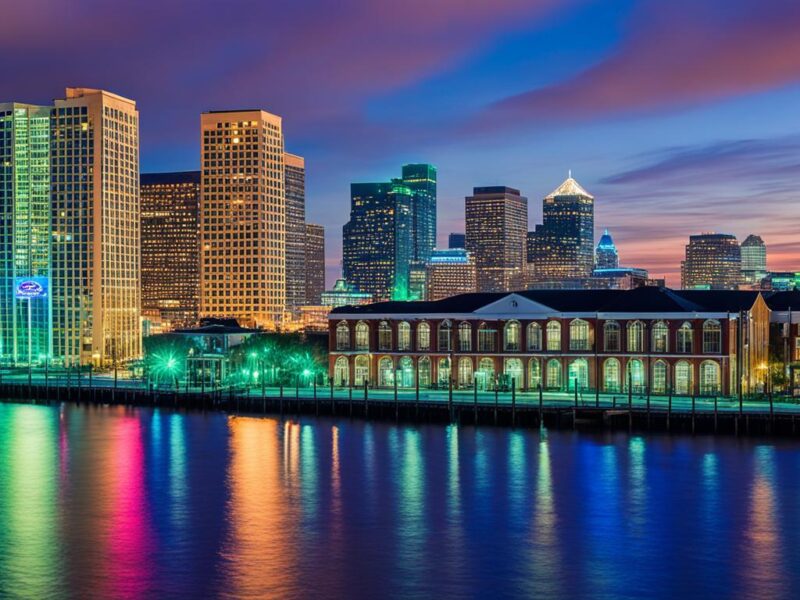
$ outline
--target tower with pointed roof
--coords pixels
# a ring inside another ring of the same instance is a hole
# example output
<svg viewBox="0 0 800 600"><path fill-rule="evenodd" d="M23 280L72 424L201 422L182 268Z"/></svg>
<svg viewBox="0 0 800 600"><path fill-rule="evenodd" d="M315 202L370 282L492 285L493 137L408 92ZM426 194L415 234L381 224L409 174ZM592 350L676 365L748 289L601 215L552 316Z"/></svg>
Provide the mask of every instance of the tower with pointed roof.
<svg viewBox="0 0 800 600"><path fill-rule="evenodd" d="M552 192L544 198L543 209L543 221L528 237L528 277L529 283L567 280L590 277L594 267L594 198L572 177L570 171L568 178Z"/></svg>
<svg viewBox="0 0 800 600"><path fill-rule="evenodd" d="M595 269L615 269L619 267L619 262L618 253L609 231L605 229L595 250Z"/></svg>

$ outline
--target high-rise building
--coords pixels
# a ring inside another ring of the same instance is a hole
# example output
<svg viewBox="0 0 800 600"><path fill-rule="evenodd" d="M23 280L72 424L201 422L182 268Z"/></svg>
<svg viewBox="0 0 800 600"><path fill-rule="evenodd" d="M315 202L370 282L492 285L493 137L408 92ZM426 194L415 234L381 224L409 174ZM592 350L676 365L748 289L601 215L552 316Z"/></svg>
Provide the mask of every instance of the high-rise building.
<svg viewBox="0 0 800 600"><path fill-rule="evenodd" d="M372 294L376 300L395 299L407 299L409 295L409 273L413 255L413 217L412 212L413 192L396 180L389 183L351 183L351 203L350 220L343 226L343 275L348 283L354 285L362 292Z"/></svg>
<svg viewBox="0 0 800 600"><path fill-rule="evenodd" d="M767 266L766 245L760 236L751 234L742 242L741 247L742 274L744 283L753 284L759 284L768 275Z"/></svg>
<svg viewBox="0 0 800 600"><path fill-rule="evenodd" d="M594 266L594 198L570 176L555 190L544 199L543 208L543 221L541 225L537 225L528 242L529 282L561 281L569 279L590 277Z"/></svg>
<svg viewBox="0 0 800 600"><path fill-rule="evenodd" d="M306 224L305 261L305 270L306 274L305 289L306 305L320 305L321 297L325 287L325 253L324 226L315 224Z"/></svg>
<svg viewBox="0 0 800 600"><path fill-rule="evenodd" d="M140 292L139 117L134 101L105 91L85 88L68 88L64 99L56 99L51 118L52 264L53 359L69 364L104 364L136 358L141 355Z"/></svg>
<svg viewBox="0 0 800 600"><path fill-rule="evenodd" d="M371 294L361 292L351 284L347 283L345 279L337 279L332 289L324 291L321 296L321 305L333 308L341 306L366 304L371 302L372 298Z"/></svg>
<svg viewBox="0 0 800 600"><path fill-rule="evenodd" d="M741 251L736 237L728 234L705 233L690 236L686 251L685 259L681 266L681 288L686 289L737 289L741 281Z"/></svg>
<svg viewBox="0 0 800 600"><path fill-rule="evenodd" d="M199 297L199 234L198 219L201 175L199 171L142 174L140 179L141 201L141 281L142 311L148 314L157 313L163 323L169 328L194 326L198 320Z"/></svg>
<svg viewBox="0 0 800 600"><path fill-rule="evenodd" d="M461 248L450 249L434 250L427 264L427 279L426 300L435 300L463 293L476 292L476 268L474 259L470 253Z"/></svg>
<svg viewBox="0 0 800 600"><path fill-rule="evenodd" d="M286 222L286 304L289 311L295 310L300 306L306 304L306 268L305 264L306 246L305 197L305 162L303 158L286 152L284 158L285 176Z"/></svg>
<svg viewBox="0 0 800 600"><path fill-rule="evenodd" d="M259 110L213 111L201 115L202 143L202 173L200 215L201 261L200 286L200 317L235 317L243 324L275 329L281 322L286 305L286 228L284 142L281 117Z"/></svg>
<svg viewBox="0 0 800 600"><path fill-rule="evenodd" d="M402 166L402 184L412 191L413 239L413 250L412 261L424 264L428 259L436 244L437 226L437 170L432 164L407 164Z"/></svg>
<svg viewBox="0 0 800 600"><path fill-rule="evenodd" d="M595 269L617 269L619 266L619 261L617 249L607 229L606 229L600 239L595 251Z"/></svg>
<svg viewBox="0 0 800 600"><path fill-rule="evenodd" d="M472 196L468 196L465 201L466 215L466 249L474 255L477 277L477 290L483 292L501 292L522 288L524 279L525 245L527 226L527 198L521 196L519 190L502 186L474 188Z"/></svg>
<svg viewBox="0 0 800 600"><path fill-rule="evenodd" d="M49 286L50 280L51 203L50 182L50 107L16 103L0 104L0 283L0 364L26 364L39 362L51 355L51 319Z"/></svg>
<svg viewBox="0 0 800 600"><path fill-rule="evenodd" d="M448 237L448 249L457 249L459 248L464 249L466 244L465 237L466 237L464 233L450 233Z"/></svg>

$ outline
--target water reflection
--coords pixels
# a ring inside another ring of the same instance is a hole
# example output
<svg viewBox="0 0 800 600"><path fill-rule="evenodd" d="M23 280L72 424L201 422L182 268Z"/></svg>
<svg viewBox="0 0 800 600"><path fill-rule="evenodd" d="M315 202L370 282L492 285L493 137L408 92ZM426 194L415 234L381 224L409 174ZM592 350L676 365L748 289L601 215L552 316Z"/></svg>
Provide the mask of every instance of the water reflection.
<svg viewBox="0 0 800 600"><path fill-rule="evenodd" d="M563 596L561 585L562 577L561 568L563 564L558 541L558 517L556 509L550 453L547 434L542 430L538 450L532 534L533 542L528 560L531 566L532 578L532 597L543 598L558 598Z"/></svg>

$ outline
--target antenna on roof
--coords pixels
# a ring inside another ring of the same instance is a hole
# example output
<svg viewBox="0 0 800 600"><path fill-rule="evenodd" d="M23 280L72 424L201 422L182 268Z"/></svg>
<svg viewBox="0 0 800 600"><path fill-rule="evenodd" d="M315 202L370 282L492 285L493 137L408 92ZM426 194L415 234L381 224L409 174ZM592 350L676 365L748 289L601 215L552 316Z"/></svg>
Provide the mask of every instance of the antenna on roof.
<svg viewBox="0 0 800 600"><path fill-rule="evenodd" d="M568 169L568 178L572 178L572 174L571 169Z"/></svg>

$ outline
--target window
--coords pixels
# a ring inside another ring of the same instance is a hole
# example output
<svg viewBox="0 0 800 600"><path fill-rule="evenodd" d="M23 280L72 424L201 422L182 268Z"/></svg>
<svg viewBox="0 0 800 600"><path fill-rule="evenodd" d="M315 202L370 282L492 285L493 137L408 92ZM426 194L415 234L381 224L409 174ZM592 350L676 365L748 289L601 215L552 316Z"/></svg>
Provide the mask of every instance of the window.
<svg viewBox="0 0 800 600"><path fill-rule="evenodd" d="M571 362L569 366L569 389L574 390L577 388L579 391L584 390L588 387L588 364L586 359L579 358Z"/></svg>
<svg viewBox="0 0 800 600"><path fill-rule="evenodd" d="M542 329L540 324L534 322L529 324L527 328L527 351L541 351L542 347Z"/></svg>
<svg viewBox="0 0 800 600"><path fill-rule="evenodd" d="M405 321L403 321L398 324L398 351L407 351L411 349L411 327L409 323Z"/></svg>
<svg viewBox="0 0 800 600"><path fill-rule="evenodd" d="M546 371L546 387L549 389L561 389L561 363L556 359L552 359L548 361Z"/></svg>
<svg viewBox="0 0 800 600"><path fill-rule="evenodd" d="M604 324L604 350L608 352L616 352L620 351L620 325L614 321L609 321Z"/></svg>
<svg viewBox="0 0 800 600"><path fill-rule="evenodd" d="M450 380L450 373L451 371L449 358L441 358L438 363L437 374L437 379L439 387L448 387Z"/></svg>
<svg viewBox="0 0 800 600"><path fill-rule="evenodd" d="M425 322L418 324L417 331L417 342L418 350L423 351L430 351L430 325ZM420 376L421 374L421 366L420 368ZM427 365L430 367L430 364Z"/></svg>
<svg viewBox="0 0 800 600"><path fill-rule="evenodd" d="M467 357L460 357L458 364L458 383L459 387L471 387L473 383L473 372L472 359Z"/></svg>
<svg viewBox="0 0 800 600"><path fill-rule="evenodd" d="M464 352L471 351L472 327L468 322L461 322L458 327L458 331L459 351Z"/></svg>
<svg viewBox="0 0 800 600"><path fill-rule="evenodd" d="M652 332L652 346L651 351L655 353L664 353L668 351L668 325L663 321L658 321L653 325Z"/></svg>
<svg viewBox="0 0 800 600"><path fill-rule="evenodd" d="M551 321L547 324L546 331L546 342L548 351L561 351L561 326L559 322L555 321Z"/></svg>
<svg viewBox="0 0 800 600"><path fill-rule="evenodd" d="M451 352L451 322L446 320L439 325L438 332L438 350L441 352Z"/></svg>
<svg viewBox="0 0 800 600"><path fill-rule="evenodd" d="M369 362L367 357L362 355L355 358L354 381L356 386L362 386L369 380Z"/></svg>
<svg viewBox="0 0 800 600"><path fill-rule="evenodd" d="M494 352L495 348L496 330L486 323L482 322L479 327L478 332L478 351L485 352Z"/></svg>
<svg viewBox="0 0 800 600"><path fill-rule="evenodd" d="M605 361L603 366L604 388L605 392L620 392L620 363L618 359L614 358L610 358Z"/></svg>
<svg viewBox="0 0 800 600"><path fill-rule="evenodd" d="M630 385L633 392L639 393L644 390L645 382L645 375L642 361L637 359L628 361L627 366L627 379L626 384Z"/></svg>
<svg viewBox="0 0 800 600"><path fill-rule="evenodd" d="M718 363L711 361L704 361L700 366L700 395L714 395L719 393L720 389L720 369Z"/></svg>
<svg viewBox="0 0 800 600"><path fill-rule="evenodd" d="M655 394L665 394L667 387L667 366L665 362L661 360L654 362L651 385L651 391Z"/></svg>
<svg viewBox="0 0 800 600"><path fill-rule="evenodd" d="M341 321L336 328L336 350L348 350L350 347L350 330L348 325L345 321Z"/></svg>
<svg viewBox="0 0 800 600"><path fill-rule="evenodd" d="M570 350L574 351L589 350L590 346L589 333L589 323L581 319L575 319L570 324L570 337L569 344Z"/></svg>
<svg viewBox="0 0 800 600"><path fill-rule="evenodd" d="M509 389L513 388L518 390L523 387L523 380L524 370L522 360L515 358L510 358L505 360L504 369L504 374L506 378Z"/></svg>
<svg viewBox="0 0 800 600"><path fill-rule="evenodd" d="M389 323L385 321L381 321L379 325L378 332L378 350L392 350L392 332Z"/></svg>
<svg viewBox="0 0 800 600"><path fill-rule="evenodd" d="M692 353L692 340L693 332L691 324L688 322L684 322L677 331L677 353Z"/></svg>
<svg viewBox="0 0 800 600"><path fill-rule="evenodd" d="M334 385L347 387L349 380L349 367L347 358L345 356L341 356L336 359L334 370Z"/></svg>
<svg viewBox="0 0 800 600"><path fill-rule="evenodd" d="M719 354L721 351L721 327L719 321L715 320L707 320L703 325L703 353L712 354Z"/></svg>
<svg viewBox="0 0 800 600"><path fill-rule="evenodd" d="M356 350L369 350L369 326L364 321L359 321L356 326L355 332L356 334Z"/></svg>
<svg viewBox="0 0 800 600"><path fill-rule="evenodd" d="M407 388L411 388L415 387L415 372L413 360L409 356L405 356L400 359L397 376L399 377L398 383L398 387Z"/></svg>
<svg viewBox="0 0 800 600"><path fill-rule="evenodd" d="M674 392L678 395L691 395L693 386L692 379L692 369L691 365L688 361L682 360L677 363L675 367L675 377Z"/></svg>
<svg viewBox="0 0 800 600"><path fill-rule="evenodd" d="M643 352L643 337L644 328L642 322L638 321L634 321L627 324L627 352Z"/></svg>
<svg viewBox="0 0 800 600"><path fill-rule="evenodd" d="M520 351L520 346L521 328L519 322L515 321L510 321L505 325L504 332L504 351Z"/></svg>
<svg viewBox="0 0 800 600"><path fill-rule="evenodd" d="M426 388L430 387L431 383L431 363L430 358L426 356L427 357L422 357L419 361L418 372L419 384L420 388Z"/></svg>
<svg viewBox="0 0 800 600"><path fill-rule="evenodd" d="M529 359L529 389L538 389L542 382L541 379L541 366L539 360L535 358Z"/></svg>
<svg viewBox="0 0 800 600"><path fill-rule="evenodd" d="M493 359L486 357L480 360L476 381L478 388L483 390L494 389L495 368Z"/></svg>
<svg viewBox="0 0 800 600"><path fill-rule="evenodd" d="M388 357L382 357L378 364L378 383L379 387L391 387L394 385L395 377L392 359Z"/></svg>

